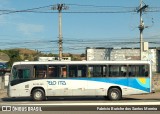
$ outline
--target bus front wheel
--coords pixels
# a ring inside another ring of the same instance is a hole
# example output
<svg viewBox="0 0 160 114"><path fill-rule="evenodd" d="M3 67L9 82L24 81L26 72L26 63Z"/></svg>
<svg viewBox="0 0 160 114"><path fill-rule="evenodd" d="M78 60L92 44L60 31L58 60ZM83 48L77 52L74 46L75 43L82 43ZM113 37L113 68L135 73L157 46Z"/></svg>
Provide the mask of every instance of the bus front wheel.
<svg viewBox="0 0 160 114"><path fill-rule="evenodd" d="M44 100L45 96L45 94L43 90L41 89L35 89L34 91L33 89L32 95L32 99L36 101L40 101Z"/></svg>
<svg viewBox="0 0 160 114"><path fill-rule="evenodd" d="M109 88L108 94L108 98L111 100L120 100L122 97L122 93L120 89L116 88L111 88L110 90Z"/></svg>

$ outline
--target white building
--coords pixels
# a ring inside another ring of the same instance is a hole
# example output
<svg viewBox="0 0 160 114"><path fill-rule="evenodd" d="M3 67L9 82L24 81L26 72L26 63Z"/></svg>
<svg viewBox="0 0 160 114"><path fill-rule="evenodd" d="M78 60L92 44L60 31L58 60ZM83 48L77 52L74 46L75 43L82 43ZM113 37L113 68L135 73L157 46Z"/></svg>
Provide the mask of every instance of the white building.
<svg viewBox="0 0 160 114"><path fill-rule="evenodd" d="M88 61L93 61L97 60L101 61L110 60L108 61L123 60L140 60L140 49L136 48L102 48L104 47L100 48L91 48L87 47L86 50L86 57ZM148 60L152 61L152 70L155 72L160 72L160 49L156 48L149 48L151 49L144 50L142 54L142 60Z"/></svg>

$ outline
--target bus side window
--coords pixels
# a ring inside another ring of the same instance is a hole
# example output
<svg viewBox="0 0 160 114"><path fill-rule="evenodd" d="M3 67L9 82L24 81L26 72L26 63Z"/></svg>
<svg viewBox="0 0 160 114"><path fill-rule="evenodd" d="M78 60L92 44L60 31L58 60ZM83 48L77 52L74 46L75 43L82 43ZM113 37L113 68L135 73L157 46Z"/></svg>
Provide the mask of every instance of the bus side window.
<svg viewBox="0 0 160 114"><path fill-rule="evenodd" d="M88 66L88 77L93 77L93 66Z"/></svg>
<svg viewBox="0 0 160 114"><path fill-rule="evenodd" d="M88 77L106 77L107 73L107 66L105 65L89 65L88 68Z"/></svg>
<svg viewBox="0 0 160 114"><path fill-rule="evenodd" d="M119 75L119 66L117 65L109 65L109 77L118 77Z"/></svg>
<svg viewBox="0 0 160 114"><path fill-rule="evenodd" d="M49 66L48 69L48 77L58 77L58 66Z"/></svg>
<svg viewBox="0 0 160 114"><path fill-rule="evenodd" d="M149 73L148 68L149 70L149 66L147 65L130 65L129 68L129 76L132 77L148 77Z"/></svg>
<svg viewBox="0 0 160 114"><path fill-rule="evenodd" d="M23 78L26 79L30 78L31 76L30 77L31 73L29 69L24 69L23 72Z"/></svg>
<svg viewBox="0 0 160 114"><path fill-rule="evenodd" d="M77 77L86 77L86 73L87 67L86 65L78 65Z"/></svg>
<svg viewBox="0 0 160 114"><path fill-rule="evenodd" d="M28 69L19 69L18 72L18 78L21 79L26 79L30 78L30 70Z"/></svg>
<svg viewBox="0 0 160 114"><path fill-rule="evenodd" d="M149 74L148 71L145 71L145 77L148 77Z"/></svg>
<svg viewBox="0 0 160 114"><path fill-rule="evenodd" d="M126 77L127 75L127 66L125 65L109 65L109 77Z"/></svg>
<svg viewBox="0 0 160 114"><path fill-rule="evenodd" d="M129 65L128 70L129 73L129 77L135 77L136 72L136 68L135 65Z"/></svg>
<svg viewBox="0 0 160 114"><path fill-rule="evenodd" d="M47 66L43 65L35 65L34 68L34 73L35 71L34 75L35 73L35 78L46 78L47 74Z"/></svg>
<svg viewBox="0 0 160 114"><path fill-rule="evenodd" d="M66 78L67 76L67 66L66 65L62 65L60 66L59 67L59 77Z"/></svg>
<svg viewBox="0 0 160 114"><path fill-rule="evenodd" d="M69 77L77 77L77 65L69 65Z"/></svg>
<svg viewBox="0 0 160 114"><path fill-rule="evenodd" d="M86 77L87 71L87 66L85 65L69 65L69 77Z"/></svg>
<svg viewBox="0 0 160 114"><path fill-rule="evenodd" d="M120 72L121 70L120 76L125 77L127 76L127 66L125 65L121 65L120 68Z"/></svg>
<svg viewBox="0 0 160 114"><path fill-rule="evenodd" d="M148 77L149 73L149 66L147 65L141 65L142 69L141 74L142 77Z"/></svg>

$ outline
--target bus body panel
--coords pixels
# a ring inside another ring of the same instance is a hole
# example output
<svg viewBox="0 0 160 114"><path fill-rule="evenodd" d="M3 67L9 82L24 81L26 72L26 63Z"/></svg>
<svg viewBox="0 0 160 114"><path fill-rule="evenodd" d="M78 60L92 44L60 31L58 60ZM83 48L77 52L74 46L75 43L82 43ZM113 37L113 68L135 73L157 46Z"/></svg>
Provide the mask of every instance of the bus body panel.
<svg viewBox="0 0 160 114"><path fill-rule="evenodd" d="M50 79L34 80L28 81L18 84L14 86L10 86L10 92L9 96L12 97L18 97L23 96L21 97L30 96L32 88L39 87L44 88L46 96L107 96L107 92L110 87L120 87L122 91L122 95L139 94L146 93L150 93L150 79L148 78L137 78L125 79L105 78L89 78L87 79L84 78L80 79ZM10 93L14 93L14 95L12 94Z"/></svg>
<svg viewBox="0 0 160 114"><path fill-rule="evenodd" d="M83 77L71 77L66 73L69 77L61 78L61 75L59 78L55 78L27 79L21 80L15 81L17 80L12 80L9 82L8 91L8 96L11 97L27 97L31 96L31 93L34 88L43 88L45 92L45 96L107 96L109 88L112 87L117 87L121 89L123 95L139 94L146 93L150 93L152 89L152 85L151 80L152 79L151 62L147 61L81 61L75 62L77 61L71 62L72 61L69 62L18 62L14 63L12 68L14 68L14 66L19 66L16 68L21 68L21 64L22 65L24 69L25 65L26 65L28 69L32 70L32 66L35 65L64 65L116 65L140 65L149 65L149 73L148 77L89 77L91 76ZM33 73L34 71L35 70L31 71ZM84 73L79 73L82 74Z"/></svg>

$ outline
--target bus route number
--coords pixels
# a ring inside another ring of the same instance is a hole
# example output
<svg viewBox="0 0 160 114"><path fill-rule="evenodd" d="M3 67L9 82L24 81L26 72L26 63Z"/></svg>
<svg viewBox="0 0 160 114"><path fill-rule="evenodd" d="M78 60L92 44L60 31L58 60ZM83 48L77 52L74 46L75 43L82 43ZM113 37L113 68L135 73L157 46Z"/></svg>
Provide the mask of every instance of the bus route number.
<svg viewBox="0 0 160 114"><path fill-rule="evenodd" d="M47 81L48 83L48 85L66 85L66 82L64 81Z"/></svg>

